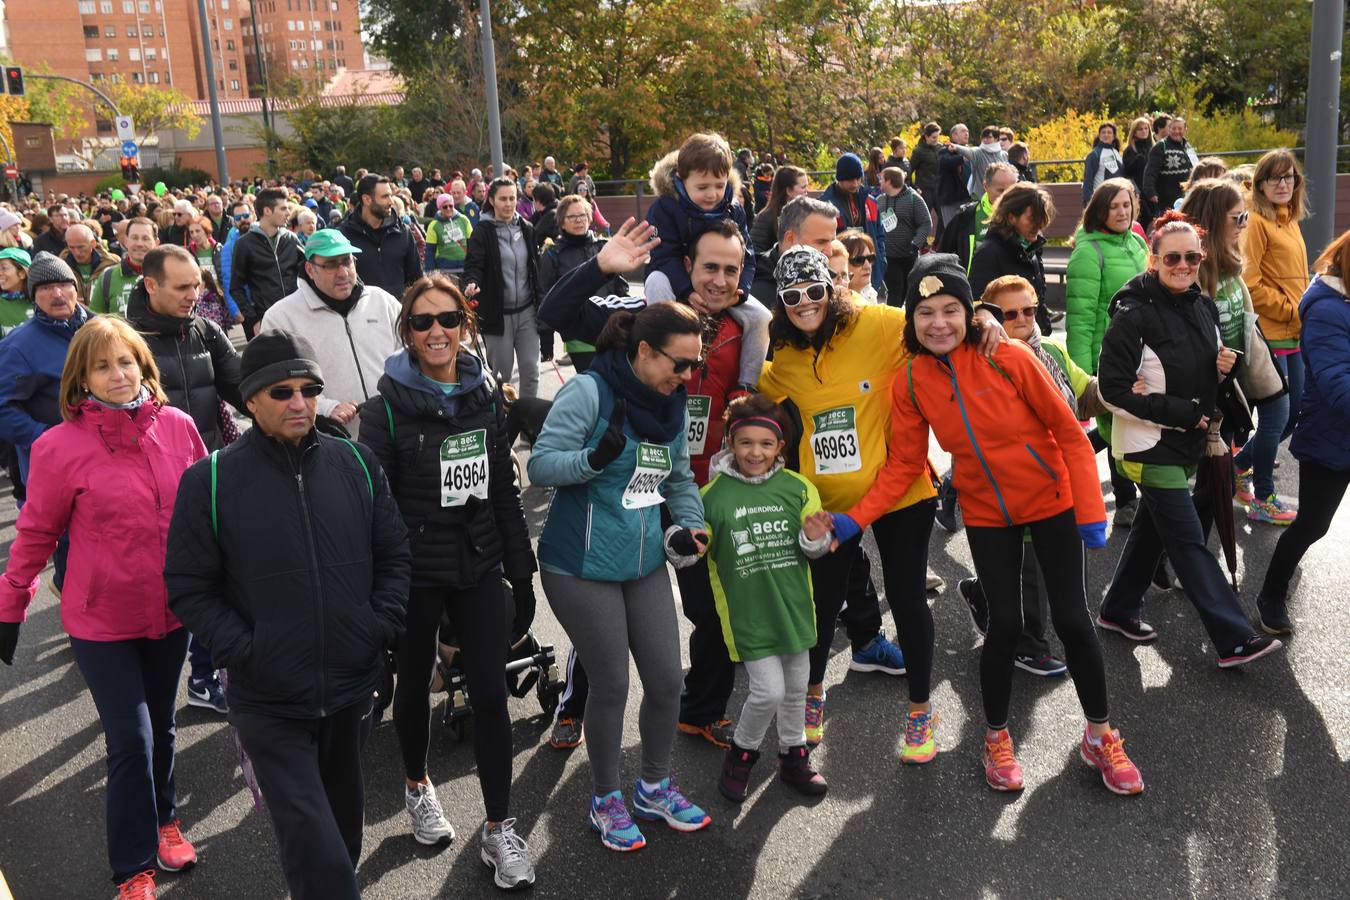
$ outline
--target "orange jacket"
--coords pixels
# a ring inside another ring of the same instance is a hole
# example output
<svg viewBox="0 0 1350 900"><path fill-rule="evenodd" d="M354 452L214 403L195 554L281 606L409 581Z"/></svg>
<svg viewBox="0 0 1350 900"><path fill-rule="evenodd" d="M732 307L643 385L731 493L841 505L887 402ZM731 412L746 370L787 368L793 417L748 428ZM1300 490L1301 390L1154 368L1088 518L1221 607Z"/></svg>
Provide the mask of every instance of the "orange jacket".
<svg viewBox="0 0 1350 900"><path fill-rule="evenodd" d="M1299 222L1292 220L1287 207L1280 207L1275 222L1255 212L1251 215L1243 239L1244 268L1242 277L1250 292L1254 309L1259 314L1259 324L1266 339L1273 342L1296 342L1302 332L1298 311L1301 298L1309 283L1307 253Z"/></svg>
<svg viewBox="0 0 1350 900"><path fill-rule="evenodd" d="M959 492L965 524L980 527L1002 527L1029 523L1058 515L1073 506L1077 524L1102 523L1106 518L1095 457L1089 441L1035 353L1018 341L1001 343L991 361L969 344L962 344L944 360L923 353L897 374L892 390L891 427L887 460L873 487L848 513L863 528L888 511L925 467L929 426L953 459L953 485Z"/></svg>

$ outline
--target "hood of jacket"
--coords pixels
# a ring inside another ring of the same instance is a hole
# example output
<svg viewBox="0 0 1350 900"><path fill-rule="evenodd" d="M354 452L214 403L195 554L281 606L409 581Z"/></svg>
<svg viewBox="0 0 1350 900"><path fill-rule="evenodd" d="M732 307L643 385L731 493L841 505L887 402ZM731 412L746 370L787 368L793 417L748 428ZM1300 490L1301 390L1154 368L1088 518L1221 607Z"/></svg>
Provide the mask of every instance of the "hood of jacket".
<svg viewBox="0 0 1350 900"><path fill-rule="evenodd" d="M649 181L653 193L659 197L670 197L678 200L683 208L692 215L712 216L720 218L732 201L739 193L741 181L739 173L733 168L728 174L728 181L724 199L714 211L704 210L689 199L683 184L676 171L678 151L671 151L659 160L650 172Z"/></svg>
<svg viewBox="0 0 1350 900"><path fill-rule="evenodd" d="M392 392L398 395L401 405L412 411L431 416L441 409L451 419L458 415L461 405L488 381L482 362L470 352L461 350L456 359L456 373L459 380L459 389L448 395L424 376L410 350L405 348L387 359L379 390L383 395L390 384L394 386Z"/></svg>

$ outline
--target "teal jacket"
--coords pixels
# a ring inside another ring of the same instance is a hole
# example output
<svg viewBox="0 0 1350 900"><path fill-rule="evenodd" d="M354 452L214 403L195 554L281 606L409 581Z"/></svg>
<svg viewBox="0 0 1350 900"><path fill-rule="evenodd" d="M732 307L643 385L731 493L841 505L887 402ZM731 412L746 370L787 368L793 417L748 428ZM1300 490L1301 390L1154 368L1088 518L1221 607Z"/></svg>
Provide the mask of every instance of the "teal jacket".
<svg viewBox="0 0 1350 900"><path fill-rule="evenodd" d="M1146 266L1148 252L1144 240L1130 230L1122 234L1102 232L1089 232L1079 227L1075 235L1075 244L1067 267L1066 278L1067 311L1066 324L1068 353L1075 363L1090 374L1096 374L1102 339L1110 319L1108 312L1111 299L1126 282L1143 272Z"/></svg>
<svg viewBox="0 0 1350 900"><path fill-rule="evenodd" d="M660 505L626 510L620 501L636 469L639 441L628 424L625 428L628 441L620 457L598 472L590 467L587 456L606 429L615 398L610 385L590 371L568 381L558 393L526 467L532 484L555 488L537 548L540 569L596 581L619 582L642 579L666 563ZM672 469L660 489L675 524L696 530L704 527L704 508L689 463L686 427L667 445Z"/></svg>

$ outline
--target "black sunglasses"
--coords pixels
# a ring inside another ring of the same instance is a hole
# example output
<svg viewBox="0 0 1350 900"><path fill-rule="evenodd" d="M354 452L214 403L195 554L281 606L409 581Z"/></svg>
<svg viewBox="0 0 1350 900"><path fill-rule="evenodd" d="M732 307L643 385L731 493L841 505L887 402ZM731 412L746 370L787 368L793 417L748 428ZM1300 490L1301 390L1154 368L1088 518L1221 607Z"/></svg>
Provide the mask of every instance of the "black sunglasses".
<svg viewBox="0 0 1350 900"><path fill-rule="evenodd" d="M1003 310L1003 320L1010 323L1016 320L1020 316L1030 320L1034 319L1037 311L1038 304L1034 304L1015 310Z"/></svg>
<svg viewBox="0 0 1350 900"><path fill-rule="evenodd" d="M439 323L444 329L451 329L459 327L465 322L466 316L463 310L452 310L432 314L426 313L409 315L407 320L410 328L414 331L419 332L429 331L434 323Z"/></svg>
<svg viewBox="0 0 1350 900"><path fill-rule="evenodd" d="M804 301L815 303L825 300L829 293L829 288L825 283L815 282L804 288L786 288L779 291L779 298L785 307L794 307Z"/></svg>
<svg viewBox="0 0 1350 900"><path fill-rule="evenodd" d="M858 256L850 257L850 265L857 266L870 263L874 263L877 257L875 253Z"/></svg>
<svg viewBox="0 0 1350 900"><path fill-rule="evenodd" d="M692 360L674 357L658 347L653 347L654 350L673 362L673 372L676 374L681 374L690 369L703 366L705 361L702 359L696 359Z"/></svg>
<svg viewBox="0 0 1350 900"><path fill-rule="evenodd" d="M318 397L323 392L323 385L316 383L310 383L298 388L286 385L277 385L268 389L267 393L270 398L279 402L288 402L297 389L303 398L310 399Z"/></svg>
<svg viewBox="0 0 1350 900"><path fill-rule="evenodd" d="M1186 264L1193 267L1198 265L1203 261L1205 257L1203 253L1198 251L1193 251L1185 253L1175 253L1177 252L1163 254L1161 258L1164 265L1169 268L1177 267L1184 260Z"/></svg>

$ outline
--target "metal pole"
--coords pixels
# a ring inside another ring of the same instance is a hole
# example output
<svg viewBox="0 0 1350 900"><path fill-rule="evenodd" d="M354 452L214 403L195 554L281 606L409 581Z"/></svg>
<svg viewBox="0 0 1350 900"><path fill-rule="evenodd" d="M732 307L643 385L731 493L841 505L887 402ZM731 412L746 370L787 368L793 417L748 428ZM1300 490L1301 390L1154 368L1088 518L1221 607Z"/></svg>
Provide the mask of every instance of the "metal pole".
<svg viewBox="0 0 1350 900"><path fill-rule="evenodd" d="M257 68L260 86L262 90L260 102L265 131L266 157L267 174L271 176L273 167L272 150L272 136L273 132L268 107L268 81L265 61L262 55L255 7L250 2L250 14L255 61Z"/></svg>
<svg viewBox="0 0 1350 900"><path fill-rule="evenodd" d="M197 0L205 61L205 72L208 83L209 96L218 178L218 182L222 188L227 187L229 183L227 160L225 151L210 31L205 0Z"/></svg>
<svg viewBox="0 0 1350 900"><path fill-rule="evenodd" d="M485 88L485 98L488 114L492 163L495 175L499 176L504 173L504 163L495 61L495 49L492 34L489 0L481 0L482 57Z"/></svg>
<svg viewBox="0 0 1350 900"><path fill-rule="evenodd" d="M1310 214L1301 227L1311 263L1334 238L1335 224L1336 168L1339 129L1339 112L1344 0L1313 0L1313 9L1304 165L1307 182Z"/></svg>
<svg viewBox="0 0 1350 900"><path fill-rule="evenodd" d="M76 84L85 88L93 93L112 109L115 116L121 116L120 111L116 105L108 96L90 83L69 76L50 74L42 74L27 72L24 76L29 79L58 80Z"/></svg>

